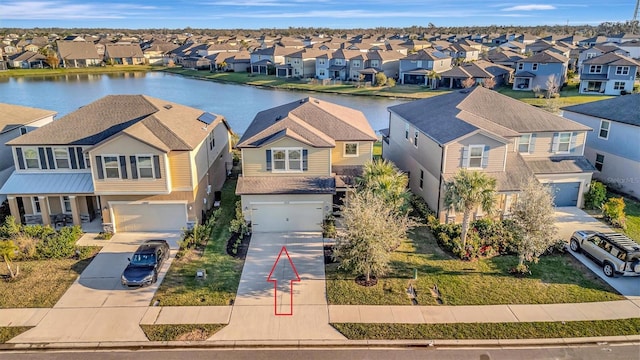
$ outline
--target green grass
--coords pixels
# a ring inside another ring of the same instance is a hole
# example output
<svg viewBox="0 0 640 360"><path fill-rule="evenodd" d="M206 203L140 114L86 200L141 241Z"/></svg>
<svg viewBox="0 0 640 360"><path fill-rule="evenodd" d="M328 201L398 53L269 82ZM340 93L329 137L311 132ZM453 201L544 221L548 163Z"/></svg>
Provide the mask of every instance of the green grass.
<svg viewBox="0 0 640 360"><path fill-rule="evenodd" d="M13 264L19 266L21 272L17 278L9 281L0 280L0 308L48 308L54 305L89 264L100 248L96 247L90 257L84 260L66 259L60 259L25 261L14 261ZM2 269L7 272L5 264L2 264Z"/></svg>
<svg viewBox="0 0 640 360"><path fill-rule="evenodd" d="M380 158L382 155L382 142L380 141L376 141L373 146L373 152L372 154L374 158Z"/></svg>
<svg viewBox="0 0 640 360"><path fill-rule="evenodd" d="M140 325L140 326L147 337L150 341L174 341L178 340L189 341L204 341L221 329L227 325L224 324L159 324L155 325Z"/></svg>
<svg viewBox="0 0 640 360"><path fill-rule="evenodd" d="M32 328L33 327L0 327L0 344L5 343L11 339Z"/></svg>
<svg viewBox="0 0 640 360"><path fill-rule="evenodd" d="M542 257L539 262L530 266L532 274L525 278L517 278L510 274L509 270L517 265L518 259L514 256L503 256L468 262L452 258L439 248L433 236L426 227L419 227L410 236L410 241L404 243L392 254L391 273L380 279L376 286L363 287L355 283L353 274L338 269L336 264L326 265L327 295L330 304L353 305L410 305L406 290L413 276L413 269L418 269L418 278L415 283L419 305L436 305L437 301L431 294L430 290L436 283L440 291L442 304L447 305L536 304L590 302L619 300L623 298L596 276L586 269L570 255L555 255Z"/></svg>
<svg viewBox="0 0 640 360"><path fill-rule="evenodd" d="M376 339L398 340L403 339L429 340L446 339L527 339L550 338L590 337L633 335L640 334L640 317L631 319L586 321L554 322L488 323L419 324L373 324L351 323L335 323L331 325L351 340Z"/></svg>
<svg viewBox="0 0 640 360"><path fill-rule="evenodd" d="M550 101L556 101L559 108L561 107L579 104L589 102L607 99L611 98L613 96L590 95L580 94L576 83L572 85L567 85L560 93L560 98ZM541 107L546 107L548 100L546 99L539 99L535 97L533 91L522 91L514 90L510 87L504 86L496 90L499 92L512 98L520 100L528 104Z"/></svg>
<svg viewBox="0 0 640 360"><path fill-rule="evenodd" d="M125 65L121 66L103 66L80 68L69 68L47 69L8 69L10 70L0 72L0 78L5 77L43 76L54 76L72 74L91 74L114 73L126 72L149 71L154 69L154 67L146 65Z"/></svg>
<svg viewBox="0 0 640 360"><path fill-rule="evenodd" d="M237 198L235 194L236 181L228 180L222 190L221 213L210 239L202 256L192 253L188 253L183 257L174 261L159 289L151 302L159 301L161 306L192 306L229 305L236 295L244 261L233 258L226 253L226 244L230 234L228 228L231 220L235 214L235 203ZM196 269L206 269L207 277L203 280L195 280Z"/></svg>
<svg viewBox="0 0 640 360"><path fill-rule="evenodd" d="M627 227L625 231L626 234L640 244L640 202L633 200L629 198L625 198L625 202L626 206L625 208L626 216L626 225Z"/></svg>

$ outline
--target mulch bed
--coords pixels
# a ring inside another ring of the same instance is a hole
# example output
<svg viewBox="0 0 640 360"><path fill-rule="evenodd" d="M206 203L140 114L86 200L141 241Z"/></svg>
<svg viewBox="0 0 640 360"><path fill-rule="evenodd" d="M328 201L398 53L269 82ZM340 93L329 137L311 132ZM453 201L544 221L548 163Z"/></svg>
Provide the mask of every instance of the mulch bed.
<svg viewBox="0 0 640 360"><path fill-rule="evenodd" d="M227 254L235 258L241 259L245 259L247 254L251 238L251 234L244 236L240 241L234 253L234 246L239 239L240 235L239 233L232 233L227 243L227 247L226 248Z"/></svg>
<svg viewBox="0 0 640 360"><path fill-rule="evenodd" d="M370 276L370 280L366 282L366 276L364 275L360 275L355 278L355 282L359 285L367 287L374 286L377 284L378 280L376 276Z"/></svg>

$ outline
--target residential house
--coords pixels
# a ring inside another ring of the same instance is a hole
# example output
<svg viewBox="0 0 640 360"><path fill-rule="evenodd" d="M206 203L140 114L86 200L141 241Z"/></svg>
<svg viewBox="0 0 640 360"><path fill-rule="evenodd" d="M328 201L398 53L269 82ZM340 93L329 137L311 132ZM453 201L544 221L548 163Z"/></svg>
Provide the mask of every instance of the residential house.
<svg viewBox="0 0 640 360"><path fill-rule="evenodd" d="M632 92L636 75L640 67L640 62L623 55L618 54L614 52L610 52L603 55L585 60L581 69L579 91L582 95L592 93L610 95L619 95Z"/></svg>
<svg viewBox="0 0 640 360"><path fill-rule="evenodd" d="M250 68L250 60L251 54L247 51L240 51L240 52L229 54L230 56L225 59L223 63L226 64L223 68L224 71L241 72L248 72Z"/></svg>
<svg viewBox="0 0 640 360"><path fill-rule="evenodd" d="M145 64L145 57L139 44L135 43L134 44L126 43L119 43L113 44L109 43L105 45L105 52L104 57L106 62L115 65L140 65Z"/></svg>
<svg viewBox="0 0 640 360"><path fill-rule="evenodd" d="M525 52L526 45L520 42L516 41L511 41L506 43L502 44L498 47L499 49L512 51L517 53L524 54Z"/></svg>
<svg viewBox="0 0 640 360"><path fill-rule="evenodd" d="M446 55L451 56L454 61L461 62L469 62L478 60L480 51L473 47L458 43L455 43L450 46L442 51Z"/></svg>
<svg viewBox="0 0 640 360"><path fill-rule="evenodd" d="M433 71L437 73L441 73L452 68L452 61L451 57L446 55L441 52L434 50L421 50L417 52L401 59L400 60L400 80L402 84L415 84L419 85L430 86L435 79L430 79L429 74Z"/></svg>
<svg viewBox="0 0 640 360"><path fill-rule="evenodd" d="M23 52L9 56L8 57L8 63L9 67L13 68L24 69L39 68L43 68L48 65L46 62L46 57L40 53L28 51L23 51Z"/></svg>
<svg viewBox="0 0 640 360"><path fill-rule="evenodd" d="M271 69L275 70L275 66L284 63L284 57L299 50L292 48L286 48L278 45L274 45L269 47L255 50L251 54L251 73L264 74L269 74Z"/></svg>
<svg viewBox="0 0 640 360"><path fill-rule="evenodd" d="M479 60L472 63L464 63L459 66L455 66L449 70L445 71L440 74L441 78L439 82L440 86L455 89L463 88L463 82L468 79L473 79L475 84L483 84L486 79L493 79L497 87L509 83L514 70L508 67L496 64L483 60Z"/></svg>
<svg viewBox="0 0 640 360"><path fill-rule="evenodd" d="M586 60L600 56L607 53L613 52L617 53L621 55L630 56L629 52L626 51L615 45L607 45L599 44L593 46L590 48L582 50L579 55L577 65L578 71L581 71L583 62Z"/></svg>
<svg viewBox="0 0 640 360"><path fill-rule="evenodd" d="M555 192L555 206L582 206L583 194L588 188L594 168L583 156L586 134L591 128L482 87L476 87L389 107L389 128L383 131L383 158L392 161L402 170L409 174L409 185L413 193L424 198L430 208L435 211L441 221L460 221L460 216L444 205L445 184L462 168L474 171L480 171L497 180L496 217L508 217L525 180L534 177L542 183L546 184ZM484 216L480 208L475 210L475 218Z"/></svg>
<svg viewBox="0 0 640 360"><path fill-rule="evenodd" d="M169 53L179 47L172 43L167 42L153 41L150 45L143 50L143 54L146 60L149 65L168 65L169 59L168 53Z"/></svg>
<svg viewBox="0 0 640 360"><path fill-rule="evenodd" d="M559 89L566 80L569 58L549 51L543 51L543 52L521 60L517 62L513 85L513 90L532 90L538 87L541 89L547 89L549 85L549 81L554 80Z"/></svg>
<svg viewBox="0 0 640 360"><path fill-rule="evenodd" d="M253 232L320 231L325 217L332 213L334 205L342 203L354 176L360 173L363 165L372 159L373 145L377 138L364 115L359 111L310 97L304 99L259 112L236 145L242 152L242 176L238 179L236 194L241 196L243 212L247 221L251 222Z"/></svg>
<svg viewBox="0 0 640 360"><path fill-rule="evenodd" d="M276 66L276 77L283 77L311 78L316 76L316 67L317 57L327 54L327 51L312 49L304 49L284 56L284 63Z"/></svg>
<svg viewBox="0 0 640 360"><path fill-rule="evenodd" d="M10 104L0 103L0 143L4 144L11 140L38 128L53 121L54 118L57 113L53 111L41 109ZM0 188L5 183L14 170L14 163L11 148L6 146L0 146ZM0 203L6 200L6 195L0 193Z"/></svg>
<svg viewBox="0 0 640 360"><path fill-rule="evenodd" d="M586 142L585 155L598 171L594 174L594 178L599 179L615 189L640 199L640 148L638 144L640 137L640 94L631 94L609 99L570 106L562 108L564 117L593 128L594 132L588 134Z"/></svg>
<svg viewBox="0 0 640 360"><path fill-rule="evenodd" d="M74 68L94 66L98 66L102 64L102 57L98 53L95 46L92 42L80 41L75 41L57 41L58 57L60 60L63 67L70 67Z"/></svg>
<svg viewBox="0 0 640 360"><path fill-rule="evenodd" d="M587 47L591 47L597 44L599 44L607 42L607 38L604 36L595 36L586 39L580 40L578 43L579 46Z"/></svg>
<svg viewBox="0 0 640 360"><path fill-rule="evenodd" d="M214 192L222 187L230 167L230 144L231 130L223 117L190 107L143 95L109 95L85 106L55 121L8 142L16 169L0 191L8 196L11 214L28 222L56 225L60 222L80 225L90 222L98 222L105 231L173 231L190 226L203 218L203 213L213 206Z"/></svg>
<svg viewBox="0 0 640 360"><path fill-rule="evenodd" d="M622 43L618 44L619 48L626 51L627 53L626 55L632 58L636 59L640 59L640 40L631 40L633 41L629 41Z"/></svg>
<svg viewBox="0 0 640 360"><path fill-rule="evenodd" d="M367 59L365 61L364 68L358 72L364 77L362 81L371 82L371 84L375 85L376 81L375 77L377 73L384 73L387 78L393 78L397 80L399 77L399 69L400 59L405 57L401 53L390 51L373 51L366 54Z"/></svg>
<svg viewBox="0 0 640 360"><path fill-rule="evenodd" d="M493 63L509 67L515 69L517 62L525 58L524 54L514 52L509 50L503 50L501 51L491 51L487 53L486 58L489 61Z"/></svg>

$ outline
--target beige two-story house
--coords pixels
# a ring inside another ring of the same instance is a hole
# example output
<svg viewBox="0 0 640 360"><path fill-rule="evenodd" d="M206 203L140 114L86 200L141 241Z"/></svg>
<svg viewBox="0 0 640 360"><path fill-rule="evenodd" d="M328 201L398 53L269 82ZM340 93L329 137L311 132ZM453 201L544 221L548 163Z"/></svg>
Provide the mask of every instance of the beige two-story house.
<svg viewBox="0 0 640 360"><path fill-rule="evenodd" d="M482 87L476 87L390 107L389 129L383 131L383 157L394 162L400 169L409 173L411 190L425 199L429 207L437 213L441 221L457 221L457 214L444 206L444 185L462 168L485 173L497 180L497 216L508 217L525 180L532 177L549 186L554 193L556 206L582 206L584 192L588 189L594 168L584 157L584 147L586 135L590 128ZM478 208L474 216L479 217L485 216Z"/></svg>
<svg viewBox="0 0 640 360"><path fill-rule="evenodd" d="M324 217L333 211L333 206L341 204L353 178L360 173L363 165L372 159L373 144L376 140L375 134L362 112L325 101L311 97L259 112L255 117L237 145L242 152L242 175L238 180L236 194L240 195L245 219L251 222L253 232L320 231Z"/></svg>
<svg viewBox="0 0 640 360"><path fill-rule="evenodd" d="M203 213L213 205L215 191L223 186L230 164L230 128L223 117L190 107L143 95L110 95L85 106L47 125L26 134L7 143L11 148L16 169L0 191L8 196L11 214L25 222L57 226L71 224L82 225L98 221L105 231L154 231L177 230L191 225L202 219Z"/></svg>

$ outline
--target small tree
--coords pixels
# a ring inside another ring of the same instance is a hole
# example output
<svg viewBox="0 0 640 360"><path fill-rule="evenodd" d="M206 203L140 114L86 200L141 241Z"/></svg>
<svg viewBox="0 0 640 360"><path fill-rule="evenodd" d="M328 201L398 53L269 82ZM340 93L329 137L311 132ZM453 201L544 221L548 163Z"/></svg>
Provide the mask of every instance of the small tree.
<svg viewBox="0 0 640 360"><path fill-rule="evenodd" d="M235 208L235 217L230 221L229 231L233 233L238 233L241 240L249 231L249 226L246 221L242 209L242 205L240 200L237 200Z"/></svg>
<svg viewBox="0 0 640 360"><path fill-rule="evenodd" d="M559 109L557 98L560 96L559 91L559 82L555 75L551 75L547 80L545 86L546 84L545 101L545 109L550 112L557 113Z"/></svg>
<svg viewBox="0 0 640 360"><path fill-rule="evenodd" d="M462 82L462 86L465 88L470 88L474 86L475 86L476 83L474 79L472 78L468 78L463 81Z"/></svg>
<svg viewBox="0 0 640 360"><path fill-rule="evenodd" d="M491 213L495 202L496 179L489 176L484 173L476 171L469 171L463 168L459 170L451 181L445 184L445 206L451 207L456 211L463 211L463 216L461 238L463 252L466 247L466 237L469 226L471 214L474 210L480 206L485 213Z"/></svg>
<svg viewBox="0 0 640 360"><path fill-rule="evenodd" d="M625 203L623 197L617 198L609 198L602 206L603 214L605 218L611 225L624 229L626 228Z"/></svg>
<svg viewBox="0 0 640 360"><path fill-rule="evenodd" d="M589 191L585 195L585 207L589 209L600 209L605 201L606 199L606 186L602 183L598 181L592 180L590 186Z"/></svg>
<svg viewBox="0 0 640 360"><path fill-rule="evenodd" d="M372 275L379 276L385 275L389 268L390 257L392 250L398 246L402 240L407 239L407 233L414 225L407 215L400 215L391 208L383 198L370 191L365 190L355 192L346 205L342 207L343 230L338 233L334 250L334 257L342 259L340 267L364 275L366 282L370 283Z"/></svg>
<svg viewBox="0 0 640 360"><path fill-rule="evenodd" d="M483 81L482 86L488 89L492 89L496 86L496 82L494 78L488 78Z"/></svg>
<svg viewBox="0 0 640 360"><path fill-rule="evenodd" d="M427 76L430 81L431 90L432 89L437 89L437 83L438 81L441 77L441 75L434 70L431 70Z"/></svg>
<svg viewBox="0 0 640 360"><path fill-rule="evenodd" d="M554 214L553 196L549 190L535 179L529 179L518 196L518 200L514 207L513 218L517 228L518 236L516 236L516 251L519 256L519 262L516 269L518 273L522 273L527 272L528 268L524 261L533 262L537 262L540 255L544 253L549 247L556 243L556 230Z"/></svg>
<svg viewBox="0 0 640 360"><path fill-rule="evenodd" d="M19 268L17 265L15 273L12 268L12 260L15 256L16 252L20 249L16 246L14 242L10 240L2 240L0 243L0 255L3 259L6 264L11 279L16 278L19 274Z"/></svg>
<svg viewBox="0 0 640 360"><path fill-rule="evenodd" d="M375 82L376 86L383 86L387 84L387 77L383 72L379 72L375 74Z"/></svg>

